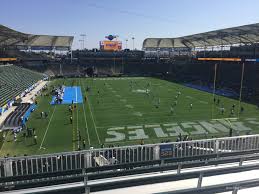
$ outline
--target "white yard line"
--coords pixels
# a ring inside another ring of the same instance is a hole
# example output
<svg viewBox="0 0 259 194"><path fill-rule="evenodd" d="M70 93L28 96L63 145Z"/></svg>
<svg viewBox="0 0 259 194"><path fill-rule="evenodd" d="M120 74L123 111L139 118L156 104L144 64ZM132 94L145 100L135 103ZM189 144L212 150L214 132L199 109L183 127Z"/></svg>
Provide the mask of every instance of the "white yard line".
<svg viewBox="0 0 259 194"><path fill-rule="evenodd" d="M79 131L78 124L79 126L78 121L79 123L78 118L78 111L79 107L77 105L77 137L75 138L78 138L79 132ZM77 91L78 87L76 87L76 102L78 102L77 99ZM78 149L80 145L79 139L77 142Z"/></svg>
<svg viewBox="0 0 259 194"><path fill-rule="evenodd" d="M90 147L91 144L90 139L88 126L86 117L85 108L84 101L83 103L83 107L84 117L86 130L88 139L88 143ZM82 85L81 80L80 78L80 85Z"/></svg>
<svg viewBox="0 0 259 194"><path fill-rule="evenodd" d="M97 129L94 119L93 115L89 101L88 97L86 95L87 102L89 106L89 108L93 122L95 130L98 140L99 144L101 143L99 135L97 131Z"/></svg>
<svg viewBox="0 0 259 194"><path fill-rule="evenodd" d="M56 105L53 111L49 122L47 127L42 141L39 149L41 149L43 144L46 137L46 135L47 133L51 122L55 111L56 109Z"/></svg>
<svg viewBox="0 0 259 194"><path fill-rule="evenodd" d="M93 115L89 101L87 94L86 96L86 100L89 107L90 112L91 116L94 126L97 137L99 144L101 143L99 135L97 129L94 119Z"/></svg>

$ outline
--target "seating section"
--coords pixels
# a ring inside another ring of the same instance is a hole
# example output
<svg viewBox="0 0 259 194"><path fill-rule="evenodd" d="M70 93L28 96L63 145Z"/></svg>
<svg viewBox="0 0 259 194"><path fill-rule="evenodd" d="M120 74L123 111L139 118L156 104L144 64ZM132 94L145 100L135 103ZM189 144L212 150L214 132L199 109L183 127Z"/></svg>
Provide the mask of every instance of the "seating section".
<svg viewBox="0 0 259 194"><path fill-rule="evenodd" d="M41 74L27 69L12 65L0 65L0 107L4 105L10 100L14 99L14 98L22 93L34 84L41 79L43 79L43 75Z"/></svg>
<svg viewBox="0 0 259 194"><path fill-rule="evenodd" d="M22 119L21 119L29 108L30 106L30 104L26 103L22 104L20 104L15 111L12 112L7 118L4 123L4 128L13 128L18 127L22 125Z"/></svg>

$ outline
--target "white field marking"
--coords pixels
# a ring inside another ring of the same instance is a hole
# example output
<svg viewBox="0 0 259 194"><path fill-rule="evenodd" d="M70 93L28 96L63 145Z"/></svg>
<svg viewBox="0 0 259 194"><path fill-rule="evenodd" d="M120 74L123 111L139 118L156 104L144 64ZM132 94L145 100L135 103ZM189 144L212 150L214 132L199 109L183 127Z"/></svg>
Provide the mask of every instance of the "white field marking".
<svg viewBox="0 0 259 194"><path fill-rule="evenodd" d="M47 127L45 131L44 137L43 138L39 149L41 149L46 137L46 135L47 133L51 122L55 111L57 106L55 106L50 119Z"/></svg>
<svg viewBox="0 0 259 194"><path fill-rule="evenodd" d="M213 121L228 120L231 121L237 121L239 119L237 118L232 117L234 118L229 117L231 118L223 118L215 119L210 119Z"/></svg>
<svg viewBox="0 0 259 194"><path fill-rule="evenodd" d="M78 138L79 132L79 131L78 124L79 126L78 121L79 123L78 119L78 115L79 107L77 107L77 135L76 133L77 137L75 138ZM78 103L77 98L77 91L78 87L76 87L76 100ZM77 143L78 149L80 145L80 143L78 140Z"/></svg>
<svg viewBox="0 0 259 194"><path fill-rule="evenodd" d="M88 142L90 146L90 139L88 126L86 118L85 108L84 101L83 104L83 110L84 114L85 126L87 131L85 132L87 132ZM80 83L81 85L81 81L80 79Z"/></svg>
<svg viewBox="0 0 259 194"><path fill-rule="evenodd" d="M112 127L114 128L110 128L106 129L109 131L110 130L121 130L126 128L124 127Z"/></svg>
<svg viewBox="0 0 259 194"><path fill-rule="evenodd" d="M131 105L125 105L125 107L133 109L131 108L135 108Z"/></svg>
<svg viewBox="0 0 259 194"><path fill-rule="evenodd" d="M185 96L186 98L193 99L193 97L189 96Z"/></svg>
<svg viewBox="0 0 259 194"><path fill-rule="evenodd" d="M127 102L127 100L125 99L120 99L121 102Z"/></svg>
<svg viewBox="0 0 259 194"><path fill-rule="evenodd" d="M121 96L117 94L116 96L115 94L115 96L120 98Z"/></svg>
<svg viewBox="0 0 259 194"><path fill-rule="evenodd" d="M99 144L101 143L99 135L97 131L96 125L94 119L93 115L89 101L88 97L86 95L88 106L89 104L89 108L93 122L95 130L98 140Z"/></svg>
<svg viewBox="0 0 259 194"><path fill-rule="evenodd" d="M110 128L113 128L118 129L122 128L124 129L128 128L129 130L129 128L133 129L137 127L142 127L144 126L146 128L151 127L155 126L153 127L161 126L161 125L165 127L171 127L173 125L179 125L181 123L186 122L188 121L180 121L176 122L172 121L171 123L167 122L168 123L147 123L149 124L141 123L143 124L136 123L136 125L125 125L124 127L114 126L100 126L96 127L102 129L107 128L105 129L114 130ZM236 121L239 119L238 118L233 118L235 117L231 118L226 118L214 119L206 120L207 122L212 121L228 120L232 121ZM189 122L195 122L195 123L199 122L203 122L205 120L194 120Z"/></svg>
<svg viewBox="0 0 259 194"><path fill-rule="evenodd" d="M202 104L210 104L208 102L204 101L198 101Z"/></svg>
<svg viewBox="0 0 259 194"><path fill-rule="evenodd" d="M141 117L143 114L140 112L134 112L133 115Z"/></svg>
<svg viewBox="0 0 259 194"><path fill-rule="evenodd" d="M127 129L130 129L141 128L144 126L140 125L138 126L127 126Z"/></svg>
<svg viewBox="0 0 259 194"><path fill-rule="evenodd" d="M152 124L154 125L144 125L145 128L160 127L160 125L156 124Z"/></svg>

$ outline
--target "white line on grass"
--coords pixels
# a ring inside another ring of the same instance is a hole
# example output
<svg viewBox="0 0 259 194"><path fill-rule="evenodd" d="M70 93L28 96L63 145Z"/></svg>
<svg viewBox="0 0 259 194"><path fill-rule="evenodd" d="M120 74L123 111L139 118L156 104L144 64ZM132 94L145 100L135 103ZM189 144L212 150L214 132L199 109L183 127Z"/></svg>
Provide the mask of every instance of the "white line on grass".
<svg viewBox="0 0 259 194"><path fill-rule="evenodd" d="M84 102L83 105L83 109L85 122L85 126L87 131L88 140L89 146L91 144L90 139L88 126L86 118L85 107Z"/></svg>
<svg viewBox="0 0 259 194"><path fill-rule="evenodd" d="M88 96L87 98L87 94L86 96L87 102L89 106L89 108L93 122L95 130L98 140L99 144L101 143L97 130L97 129L94 119L93 115L89 101Z"/></svg>
<svg viewBox="0 0 259 194"><path fill-rule="evenodd" d="M42 141L39 149L44 148L42 146L43 144L47 133L51 122L55 111L56 109L56 105L53 111L50 119L47 127Z"/></svg>
<svg viewBox="0 0 259 194"><path fill-rule="evenodd" d="M89 133L89 130L86 117L85 106L83 101L83 109L85 122L85 126L87 131L88 142L89 146L91 145ZM82 87L82 83L80 78L80 84ZM86 92L85 90L85 95L87 95Z"/></svg>
<svg viewBox="0 0 259 194"><path fill-rule="evenodd" d="M78 122L78 112L79 108L77 105L77 137L75 138L80 138L78 137L79 135ZM77 91L78 87L76 87L76 100L77 104L78 102L77 99L78 101L77 96ZM79 139L77 142L78 149L80 145Z"/></svg>
<svg viewBox="0 0 259 194"><path fill-rule="evenodd" d="M88 124L87 123L85 109L85 105L83 101L84 118L85 118L85 125L87 132L87 136L89 145L91 145L90 137L89 132ZM100 142L99 136L97 132L96 130L96 133L99 141ZM86 101L88 101L87 95L85 91L86 99ZM80 82L81 86L83 86L82 81L81 83L81 79ZM90 110L90 106L88 102L86 103L88 103L89 107Z"/></svg>

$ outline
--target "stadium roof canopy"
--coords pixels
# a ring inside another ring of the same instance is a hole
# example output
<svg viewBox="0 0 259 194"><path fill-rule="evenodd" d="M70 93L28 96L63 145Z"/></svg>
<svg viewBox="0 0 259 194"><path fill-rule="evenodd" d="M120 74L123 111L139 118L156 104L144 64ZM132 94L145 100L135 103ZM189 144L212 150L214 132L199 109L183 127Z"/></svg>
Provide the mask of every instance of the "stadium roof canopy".
<svg viewBox="0 0 259 194"><path fill-rule="evenodd" d="M26 49L29 47L33 50L51 50L54 48L57 50L66 50L70 49L71 46L74 38L73 36L60 36L40 35L28 34L16 31L5 26L1 25L0 26L0 46L16 46L17 48Z"/></svg>
<svg viewBox="0 0 259 194"><path fill-rule="evenodd" d="M237 27L229 28L218 30L202 33L186 36L175 38L148 38L144 40L143 45L143 49L154 48L174 48L187 47L189 48L202 47L219 46L224 45L247 44L259 43L259 23L255 24L247 25Z"/></svg>

